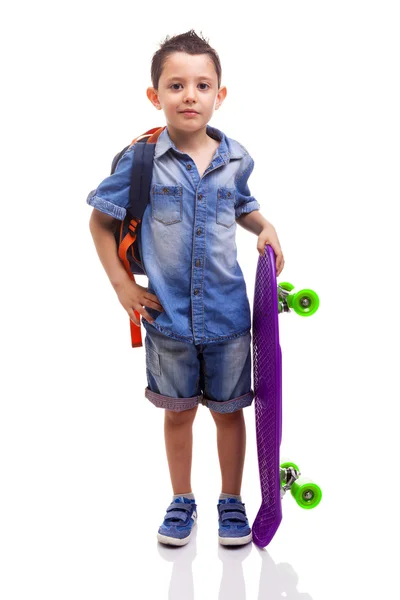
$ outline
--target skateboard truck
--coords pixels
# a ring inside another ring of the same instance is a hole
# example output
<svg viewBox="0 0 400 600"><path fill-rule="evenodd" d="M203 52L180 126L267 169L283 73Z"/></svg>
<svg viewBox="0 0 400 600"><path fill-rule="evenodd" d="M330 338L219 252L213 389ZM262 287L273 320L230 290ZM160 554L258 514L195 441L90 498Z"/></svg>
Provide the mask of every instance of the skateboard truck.
<svg viewBox="0 0 400 600"><path fill-rule="evenodd" d="M286 288L282 286L291 286L292 290L294 286L290 284L279 284L278 287L278 312L281 313L286 312L290 312L290 307L289 307L287 299L291 290Z"/></svg>
<svg viewBox="0 0 400 600"><path fill-rule="evenodd" d="M281 485L281 499L283 498L286 492L290 490L294 482L300 477L301 473L293 467L289 466L290 467L280 469Z"/></svg>

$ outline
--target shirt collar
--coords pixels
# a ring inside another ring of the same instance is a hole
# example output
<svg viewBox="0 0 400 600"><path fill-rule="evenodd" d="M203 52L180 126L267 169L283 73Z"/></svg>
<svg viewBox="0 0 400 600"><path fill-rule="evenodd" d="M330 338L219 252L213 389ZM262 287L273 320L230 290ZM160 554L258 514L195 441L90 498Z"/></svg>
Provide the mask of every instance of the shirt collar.
<svg viewBox="0 0 400 600"><path fill-rule="evenodd" d="M230 141L223 132L214 127L207 125L206 128L208 135L220 142L214 162L217 158L226 164L232 159L242 158L245 154L245 152L238 148L233 149L230 143ZM176 148L169 135L167 127L166 127L159 136L156 145L154 158L158 158L171 149L182 155L184 154Z"/></svg>

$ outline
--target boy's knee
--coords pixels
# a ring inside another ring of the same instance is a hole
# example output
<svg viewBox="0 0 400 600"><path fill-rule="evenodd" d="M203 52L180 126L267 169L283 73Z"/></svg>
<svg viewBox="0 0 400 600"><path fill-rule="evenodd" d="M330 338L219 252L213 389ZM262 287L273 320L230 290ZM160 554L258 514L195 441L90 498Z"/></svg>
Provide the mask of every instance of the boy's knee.
<svg viewBox="0 0 400 600"><path fill-rule="evenodd" d="M198 409L198 405L196 407L178 412L176 411L165 410L165 419L170 423L176 425L187 424L194 421L195 416Z"/></svg>
<svg viewBox="0 0 400 600"><path fill-rule="evenodd" d="M238 421L239 420L244 419L243 409L241 408L237 410L232 412L226 412L222 413L211 409L210 412L216 423L227 424Z"/></svg>

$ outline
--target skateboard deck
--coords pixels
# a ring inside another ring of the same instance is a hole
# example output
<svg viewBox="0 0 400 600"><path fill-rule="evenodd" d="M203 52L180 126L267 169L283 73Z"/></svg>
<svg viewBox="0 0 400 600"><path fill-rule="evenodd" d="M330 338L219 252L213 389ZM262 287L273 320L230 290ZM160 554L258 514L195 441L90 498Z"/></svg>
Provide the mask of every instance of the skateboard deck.
<svg viewBox="0 0 400 600"><path fill-rule="evenodd" d="M254 297L253 320L253 363L257 448L261 488L262 502L252 528L254 542L261 547L268 545L279 527L282 517L281 505L279 453L282 429L282 382L281 351L279 339L278 312L278 300L275 261L275 255L269 244L265 249L265 254L258 259Z"/></svg>
<svg viewBox="0 0 400 600"><path fill-rule="evenodd" d="M259 257L256 274L253 313L253 365L257 448L262 502L252 528L254 543L260 547L266 547L274 536L282 520L281 498L289 490L299 506L310 510L318 505L322 497L321 489L313 482L305 479L297 481L301 474L299 468L293 463L280 463L280 448L282 436L282 356L279 338L278 313L293 311L304 317L313 315L319 307L319 297L313 290L304 289L294 294L291 293L294 288L291 283L281 283L278 288L276 279L275 256L271 247L267 244L264 255Z"/></svg>

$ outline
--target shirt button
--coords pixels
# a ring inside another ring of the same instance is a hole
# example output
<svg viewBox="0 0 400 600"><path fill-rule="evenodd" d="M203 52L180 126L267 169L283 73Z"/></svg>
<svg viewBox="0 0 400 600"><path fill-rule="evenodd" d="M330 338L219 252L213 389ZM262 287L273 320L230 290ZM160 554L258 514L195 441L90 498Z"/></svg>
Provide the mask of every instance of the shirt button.
<svg viewBox="0 0 400 600"><path fill-rule="evenodd" d="M199 294L199 290L197 289L194 290L194 295L198 295Z"/></svg>
<svg viewBox="0 0 400 600"><path fill-rule="evenodd" d="M192 166L190 163L186 165L186 167L189 171L192 167Z"/></svg>
<svg viewBox="0 0 400 600"><path fill-rule="evenodd" d="M231 192L228 192L227 195L228 198L232 197L231 196Z"/></svg>
<svg viewBox="0 0 400 600"><path fill-rule="evenodd" d="M203 197L203 195L201 194L200 195L199 193L198 198L200 201Z"/></svg>
<svg viewBox="0 0 400 600"><path fill-rule="evenodd" d="M201 228L198 228L197 231L197 235L201 235Z"/></svg>
<svg viewBox="0 0 400 600"><path fill-rule="evenodd" d="M201 262L199 259L197 259L195 264L197 265L195 266L200 266Z"/></svg>
<svg viewBox="0 0 400 600"><path fill-rule="evenodd" d="M168 193L169 191L170 190L166 187L163 188L163 193Z"/></svg>

